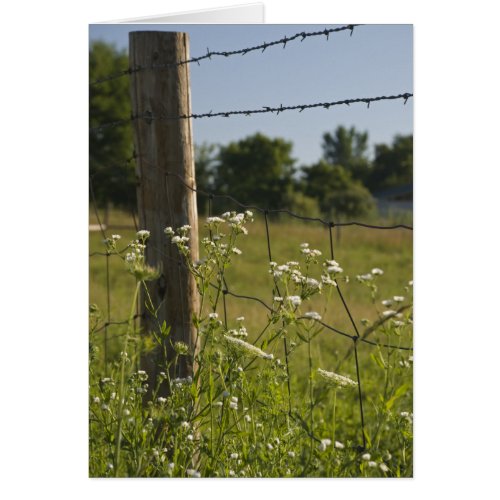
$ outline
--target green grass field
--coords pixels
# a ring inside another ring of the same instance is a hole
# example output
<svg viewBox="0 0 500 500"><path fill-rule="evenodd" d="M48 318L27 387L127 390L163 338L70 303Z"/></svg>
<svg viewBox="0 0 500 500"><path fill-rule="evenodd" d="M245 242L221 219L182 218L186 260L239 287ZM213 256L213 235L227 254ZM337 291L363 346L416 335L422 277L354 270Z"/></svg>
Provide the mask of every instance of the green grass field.
<svg viewBox="0 0 500 500"><path fill-rule="evenodd" d="M407 285L412 278L412 231L403 229L381 230L350 226L333 233L335 259L343 269L342 276L349 276L349 282L339 281L343 295L360 334L364 333L367 324L374 323L385 309L380 301L403 295L405 304L412 304L412 289ZM390 420L395 426L392 412L412 412L412 382L411 369L404 369L412 352L380 349L374 346L358 342L359 371L363 389L365 422L368 441L381 456L383 450L395 451L402 439L406 444L398 452L397 467L384 474L408 476L412 474L411 457L405 456L409 439L398 420L399 434L391 435ZM273 296L273 280L269 272L269 260L265 222L261 215L256 213L254 222L247 224L248 236L240 236L236 246L242 250L226 273L227 286L231 293L258 298L272 306ZM320 367L357 379L352 340L324 328L309 344L303 344L289 365L292 394L299 400L307 401L311 372L309 353L315 367ZM90 303L96 304L101 312L101 325L106 321L119 322L127 319L135 286L135 279L126 272L124 261L117 256L93 255L90 259ZM305 242L322 252L321 260L331 258L329 231L319 223L311 222L306 223L288 219L270 220L269 227L272 259L279 264L303 260L299 245ZM256 301L226 295L227 328L237 327L236 317L244 316L249 342L256 338L268 322L268 310ZM326 324L352 335L355 331L336 290L331 288L331 293L323 292L302 304L302 312L317 311ZM103 372L104 334L108 336L107 351L108 360L119 362L126 325L111 325L97 333L96 344L99 348L99 371ZM351 396L339 402L339 410L347 415L345 428L337 433L345 440L359 443L359 415L356 391ZM135 229L116 229L116 225L133 227L132 219L123 213L111 211L107 236L120 233L119 250L135 237ZM396 337L393 330L390 338L383 327L370 334L369 340L409 346L413 343L411 324L407 324ZM383 275L377 277L378 293L372 298L370 289L355 278L370 272L374 268L383 269ZM102 233L93 231L89 235L90 253L105 251ZM319 406L314 411L319 427L331 417L330 409L321 409L322 394L318 393ZM356 473L343 469L346 475L371 475L358 455ZM309 474L340 475L339 470L321 469L310 470ZM275 358L284 359L283 345L279 343L272 346ZM203 465L206 474L230 474L216 471L215 464ZM273 468L263 472L272 476L280 469ZM224 316L221 301L218 308L219 318ZM379 442L384 432L388 433L386 441ZM187 459L182 474L193 460ZM314 276L319 279L320 265ZM372 445L370 436L379 440ZM89 221L96 224L95 215ZM300 475L292 470L291 476Z"/></svg>
<svg viewBox="0 0 500 500"><path fill-rule="evenodd" d="M360 319L376 320L378 312L384 309L380 302L374 306L367 288L355 280L356 276L364 274L377 267L385 271L378 281L382 300L397 295L407 295L405 288L412 278L413 232L404 229L378 230L354 226L349 226L333 231L334 253L336 259L350 278L349 284L341 283L343 295L360 332L364 329ZM240 239L238 245L243 253L238 259L238 265L229 269L226 279L229 290L235 294L258 297L268 304L272 302L272 279L268 272L269 263L265 224L262 215L256 214L254 222L248 226L249 235ZM329 230L319 223L312 222L304 223L290 218L286 221L270 221L269 228L272 257L279 265L291 260L300 260L299 246L303 241L320 250L325 258L330 258ZM133 278L123 271L125 265L117 256L111 256L109 262L110 318L113 322L127 319L129 303L135 284ZM266 310L258 302L228 296L226 303L229 323L237 317L244 315L251 339L262 329L266 322ZM95 255L90 260L90 303L96 303L107 318L107 292L106 257ZM321 313L325 322L352 335L355 331L337 294L332 294L328 309L322 299L312 301L308 307ZM120 233L122 245L134 238L135 230L113 229L113 225L133 227L133 219L122 212L112 211L109 218L110 228L107 233ZM328 356L343 351L349 340L326 332L317 351ZM90 253L104 251L103 238L99 231L90 232ZM123 327L110 326L107 331L110 336L119 334ZM91 216L91 223L96 224L95 216ZM111 341L111 352L116 351Z"/></svg>

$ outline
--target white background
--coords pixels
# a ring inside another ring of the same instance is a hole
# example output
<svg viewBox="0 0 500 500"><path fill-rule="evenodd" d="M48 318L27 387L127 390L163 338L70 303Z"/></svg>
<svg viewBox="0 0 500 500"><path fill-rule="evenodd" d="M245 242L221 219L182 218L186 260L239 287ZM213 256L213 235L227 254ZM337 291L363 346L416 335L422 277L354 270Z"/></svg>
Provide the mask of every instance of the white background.
<svg viewBox="0 0 500 500"><path fill-rule="evenodd" d="M245 498L280 496L316 496L373 499L472 496L490 499L498 489L496 478L500 458L498 432L498 358L500 333L497 320L499 275L498 216L498 120L499 112L497 58L499 21L492 8L494 2L435 1L422 8L423 3L394 1L296 2L265 1L267 23L413 23L415 27L415 275L416 311L415 480L88 480L87 475L87 266L87 173L88 23L229 5L187 0L179 1L62 2L49 1L3 5L1 37L2 154L1 213L4 220L2 251L2 288L1 425L0 486L4 498L167 498L175 495L213 497L229 494Z"/></svg>

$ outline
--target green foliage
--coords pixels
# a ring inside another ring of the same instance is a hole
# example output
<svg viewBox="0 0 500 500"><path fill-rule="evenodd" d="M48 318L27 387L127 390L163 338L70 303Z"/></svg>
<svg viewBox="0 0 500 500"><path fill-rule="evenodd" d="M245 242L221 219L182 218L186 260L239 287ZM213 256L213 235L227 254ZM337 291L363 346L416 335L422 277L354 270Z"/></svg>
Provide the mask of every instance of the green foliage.
<svg viewBox="0 0 500 500"><path fill-rule="evenodd" d="M343 216L347 217L351 217L367 215L373 208L373 201L369 192L360 182L353 179L349 171L340 165L332 165L324 161L321 161L316 164L303 169L305 176L305 191L307 195L316 199L319 201L319 207L325 216L336 219Z"/></svg>
<svg viewBox="0 0 500 500"><path fill-rule="evenodd" d="M197 189L207 192L213 192L216 172L217 156L216 154L217 146L213 144L204 143L194 146L195 161L196 183ZM201 214L208 214L208 200L206 196L198 194L197 199L198 212Z"/></svg>
<svg viewBox="0 0 500 500"><path fill-rule="evenodd" d="M367 155L368 143L368 132L359 132L352 126L349 130L343 126L338 126L333 134L329 133L324 133L322 146L323 152L323 159L328 163L332 165L340 165L347 169L351 174L353 178L365 184L370 172L370 162Z"/></svg>
<svg viewBox="0 0 500 500"><path fill-rule="evenodd" d="M136 207L135 178L134 167L132 163L127 163L133 152L131 126L119 126L107 128L98 132L89 132L90 172L94 192L98 203L104 205L107 201L117 206L130 209ZM131 113L129 89L129 80L125 78L119 78L91 86L89 98L89 123L91 128L104 123L108 123L129 117ZM89 64L90 82L120 71L128 67L128 59L125 53L118 51L111 45L101 42L96 42L91 45L89 57Z"/></svg>
<svg viewBox="0 0 500 500"><path fill-rule="evenodd" d="M308 196L299 190L295 190L289 194L289 195L285 206L291 211L295 213L299 214L303 216L314 217L319 217L321 213L320 207L317 199L313 197Z"/></svg>
<svg viewBox="0 0 500 500"><path fill-rule="evenodd" d="M280 138L272 139L258 133L237 142L233 142L220 148L219 159L215 182L215 188L218 193L230 195L243 203L251 203L272 209L282 208L293 187L292 176L294 172L293 166L295 161L291 156L292 144Z"/></svg>
<svg viewBox="0 0 500 500"><path fill-rule="evenodd" d="M294 250L295 260L269 264L268 273L275 298L269 311L260 311L267 325L259 339L250 340L244 317L227 316L227 325L218 318L222 300L221 288L229 268L241 266L243 257L234 244L242 247L253 215L248 211L243 214L229 213L207 220L206 229L210 237L200 239L205 253L200 261L191 261L188 227L166 228L166 244L175 244L195 278L203 306L194 320L202 347L196 354L188 344L175 344L175 358L157 362L158 379L154 382L137 365L146 342L155 342L160 347L172 341L167 324L158 325L158 332L142 332L134 326L134 313L138 289L144 285L138 281L131 299L129 317L119 353L107 366L105 374L97 359L100 353L94 348L103 320L96 305L91 306L91 338L89 409L90 415L89 472L92 477L405 477L412 476L412 359L405 350L364 345L379 358L371 368L363 366L363 392L366 403L364 433L368 449L358 449L361 437L356 376L353 370L340 376L329 370L338 361L315 348L322 336L333 339L320 322L320 315L310 310L313 299L319 295L329 296L336 290L335 282L368 289L374 304L381 304L378 290L383 271L377 269L350 281L338 263L324 258L322 252L304 243ZM412 339L411 287L405 287L405 294L383 302L386 311L377 311L377 329L366 329L362 336L373 335L381 343L409 345ZM124 261L124 269L136 277L137 256L142 264L148 233L140 230L131 245L118 248L118 235L106 241L106 248L114 257ZM174 378L178 356L191 356L195 368L192 377ZM160 387L168 388L167 395L160 396ZM285 356L282 349L284 342L288 347ZM147 308L154 314L155 306Z"/></svg>
<svg viewBox="0 0 500 500"><path fill-rule="evenodd" d="M404 184L409 184L413 182L413 135L404 136L398 135L394 138L391 146L384 144L375 145L375 158L373 163L373 167L368 180L368 184L372 192Z"/></svg>

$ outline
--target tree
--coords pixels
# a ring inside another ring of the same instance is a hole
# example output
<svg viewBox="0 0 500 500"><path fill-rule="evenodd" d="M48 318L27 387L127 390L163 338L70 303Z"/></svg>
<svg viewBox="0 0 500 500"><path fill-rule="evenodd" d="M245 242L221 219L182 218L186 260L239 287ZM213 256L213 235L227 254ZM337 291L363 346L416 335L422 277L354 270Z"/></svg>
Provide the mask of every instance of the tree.
<svg viewBox="0 0 500 500"><path fill-rule="evenodd" d="M198 191L210 192L214 192L215 173L217 158L216 152L217 146L213 144L209 144L205 142L200 145L195 144L194 148L195 160L196 184ZM204 214L208 213L208 199L206 195L200 194L198 192L197 200L198 212Z"/></svg>
<svg viewBox="0 0 500 500"><path fill-rule="evenodd" d="M367 156L368 142L368 132L359 132L352 126L349 130L343 126L338 126L333 135L327 132L323 136L323 141L322 145L323 153L323 159L332 165L340 165L346 168L351 174L353 178L365 183L370 171L370 162Z"/></svg>
<svg viewBox="0 0 500 500"><path fill-rule="evenodd" d="M340 165L332 165L323 160L311 166L302 168L305 175L304 182L304 186L305 194L317 199L321 210L325 217L336 219L342 216L350 217L366 215L373 209L374 203L369 191L362 185L360 181L353 179L351 174L347 169Z"/></svg>
<svg viewBox="0 0 500 500"><path fill-rule="evenodd" d="M133 164L130 160L133 153L132 131L130 126L125 125L107 128L98 132L90 132L89 139L90 174L95 195L99 204L103 205L108 202L124 208L132 208L136 206L135 174ZM97 127L101 124L115 121L131 116L129 89L129 80L126 76L90 86L89 105L89 121L91 129ZM128 67L128 58L126 54L117 50L114 46L101 42L96 42L91 45L89 57L90 82L120 71Z"/></svg>
<svg viewBox="0 0 500 500"><path fill-rule="evenodd" d="M372 192L404 184L409 184L413 182L413 135L404 136L400 135L395 135L391 146L384 144L379 144L375 146L375 157L372 170L369 179L368 184Z"/></svg>
<svg viewBox="0 0 500 500"><path fill-rule="evenodd" d="M280 138L272 139L258 133L237 142L232 142L226 146L221 146L219 154L219 163L215 178L215 188L217 192L230 195L243 203L249 203L272 209L280 208L286 204L286 200L293 188L293 177L295 160L291 157L292 144Z"/></svg>

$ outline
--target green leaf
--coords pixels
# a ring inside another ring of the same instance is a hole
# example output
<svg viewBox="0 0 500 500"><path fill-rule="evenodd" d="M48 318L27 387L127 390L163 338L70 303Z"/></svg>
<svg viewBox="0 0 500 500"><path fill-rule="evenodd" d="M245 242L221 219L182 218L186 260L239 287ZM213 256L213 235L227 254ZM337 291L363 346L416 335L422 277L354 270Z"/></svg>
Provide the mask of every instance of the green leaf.
<svg viewBox="0 0 500 500"><path fill-rule="evenodd" d="M386 406L387 410L390 410L396 401L398 399L404 395L407 391L409 388L409 384L403 384L398 388L390 399L386 402Z"/></svg>
<svg viewBox="0 0 500 500"><path fill-rule="evenodd" d="M373 353L370 354L371 359L377 364L380 368L385 370L386 368L384 360L382 355L379 351L378 356L377 356Z"/></svg>

